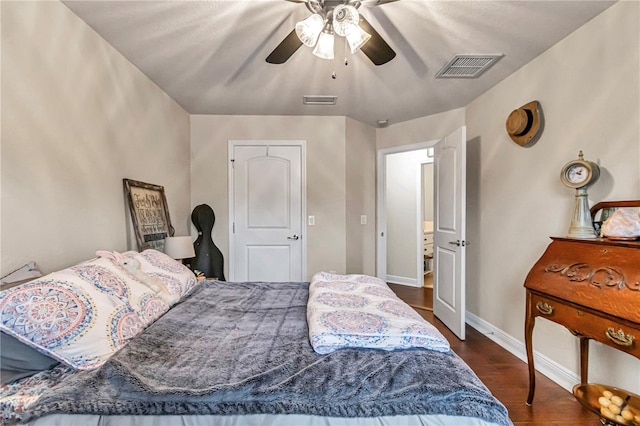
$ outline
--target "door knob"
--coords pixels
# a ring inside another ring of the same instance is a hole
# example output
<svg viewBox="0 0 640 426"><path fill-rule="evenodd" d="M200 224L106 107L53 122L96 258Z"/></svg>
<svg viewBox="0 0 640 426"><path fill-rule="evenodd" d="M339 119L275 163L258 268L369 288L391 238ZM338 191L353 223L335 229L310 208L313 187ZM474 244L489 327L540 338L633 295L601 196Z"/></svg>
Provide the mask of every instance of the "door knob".
<svg viewBox="0 0 640 426"><path fill-rule="evenodd" d="M461 244L460 240L456 240L454 243L454 241L450 241L449 244L459 246L461 246Z"/></svg>
<svg viewBox="0 0 640 426"><path fill-rule="evenodd" d="M292 240L298 240L300 237L296 234L295 234L292 236L287 237L287 239Z"/></svg>

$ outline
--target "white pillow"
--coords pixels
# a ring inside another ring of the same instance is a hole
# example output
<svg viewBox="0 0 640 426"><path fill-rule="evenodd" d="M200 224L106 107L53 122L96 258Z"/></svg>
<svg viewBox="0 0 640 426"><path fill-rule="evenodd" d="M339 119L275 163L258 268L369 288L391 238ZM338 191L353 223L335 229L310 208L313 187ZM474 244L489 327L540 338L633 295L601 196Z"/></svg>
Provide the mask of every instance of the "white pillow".
<svg viewBox="0 0 640 426"><path fill-rule="evenodd" d="M140 317L127 301L130 289L125 279L120 275L99 267L105 266L99 263L93 267L87 263L55 272L25 284L0 292L0 330L48 355L77 369L85 370L99 367L113 354L144 328L144 324Z"/></svg>

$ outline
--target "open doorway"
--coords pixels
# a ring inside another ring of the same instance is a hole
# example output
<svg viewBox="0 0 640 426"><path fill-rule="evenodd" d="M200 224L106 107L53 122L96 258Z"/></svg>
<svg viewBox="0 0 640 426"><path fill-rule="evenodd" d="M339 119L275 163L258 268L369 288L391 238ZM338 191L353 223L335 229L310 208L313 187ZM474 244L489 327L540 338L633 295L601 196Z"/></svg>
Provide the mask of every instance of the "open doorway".
<svg viewBox="0 0 640 426"><path fill-rule="evenodd" d="M413 287L423 287L426 281L433 287L433 208L434 184L433 147L439 140L435 140L414 145L380 150L378 156L378 238L377 275L386 282Z"/></svg>
<svg viewBox="0 0 640 426"><path fill-rule="evenodd" d="M434 169L433 272L433 314L439 319L462 341L465 337L465 323L466 301L465 294L466 250L467 243L466 236L466 126L461 126L442 139L402 147L382 149L378 151L377 173L377 252L376 256L377 276L389 283L389 275L387 265L388 239L387 206L392 204L387 201L390 192L386 186L387 161L391 154L412 151L434 147L433 163ZM416 220L420 215L421 206L405 207L406 221L415 224L415 251L410 256L417 266L413 285L417 286L418 277L423 269L422 261L418 262L419 257L423 258L423 222ZM420 187L418 183L413 187L416 192L420 192ZM408 281L402 284L411 285Z"/></svg>

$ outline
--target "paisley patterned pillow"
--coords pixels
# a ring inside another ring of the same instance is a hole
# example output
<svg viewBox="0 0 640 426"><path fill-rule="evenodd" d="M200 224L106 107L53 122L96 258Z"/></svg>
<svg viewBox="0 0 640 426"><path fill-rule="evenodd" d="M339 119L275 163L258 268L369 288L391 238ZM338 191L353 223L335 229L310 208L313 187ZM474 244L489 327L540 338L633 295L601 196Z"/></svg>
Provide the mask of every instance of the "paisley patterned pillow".
<svg viewBox="0 0 640 426"><path fill-rule="evenodd" d="M80 276L93 283L96 288L102 289L130 305L139 316L144 326L148 326L169 310L170 307L163 298L124 269L107 258L97 258L69 268Z"/></svg>
<svg viewBox="0 0 640 426"><path fill-rule="evenodd" d="M99 367L129 340L143 330L145 325L141 318L128 302L132 293L131 288L122 276L108 269L105 265L86 263L52 273L25 284L0 292L0 330L33 347L45 354L75 368L84 370Z"/></svg>
<svg viewBox="0 0 640 426"><path fill-rule="evenodd" d="M427 322L409 306L397 297L384 281L374 277L363 275L342 275L320 272L313 276L309 290L307 317L309 327L310 343L316 352L324 354L343 348L367 348L389 350L416 348L422 348L445 352L449 350L448 342L433 325Z"/></svg>

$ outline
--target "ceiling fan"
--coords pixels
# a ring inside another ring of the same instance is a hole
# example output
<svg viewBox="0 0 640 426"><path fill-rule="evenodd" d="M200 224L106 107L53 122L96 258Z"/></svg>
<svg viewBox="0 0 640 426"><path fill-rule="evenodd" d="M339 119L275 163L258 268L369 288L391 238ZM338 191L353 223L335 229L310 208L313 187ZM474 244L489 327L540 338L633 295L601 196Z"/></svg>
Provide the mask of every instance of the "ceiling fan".
<svg viewBox="0 0 640 426"><path fill-rule="evenodd" d="M304 20L297 23L295 27L267 57L266 62L273 64L281 64L285 62L304 44L310 47L314 47L314 55L327 59L333 59L333 53L334 33L343 36L347 39L352 54L360 50L376 65L382 65L393 59L396 55L392 48L357 10L362 4L374 6L398 0L286 0L297 3L304 3L312 15Z"/></svg>

